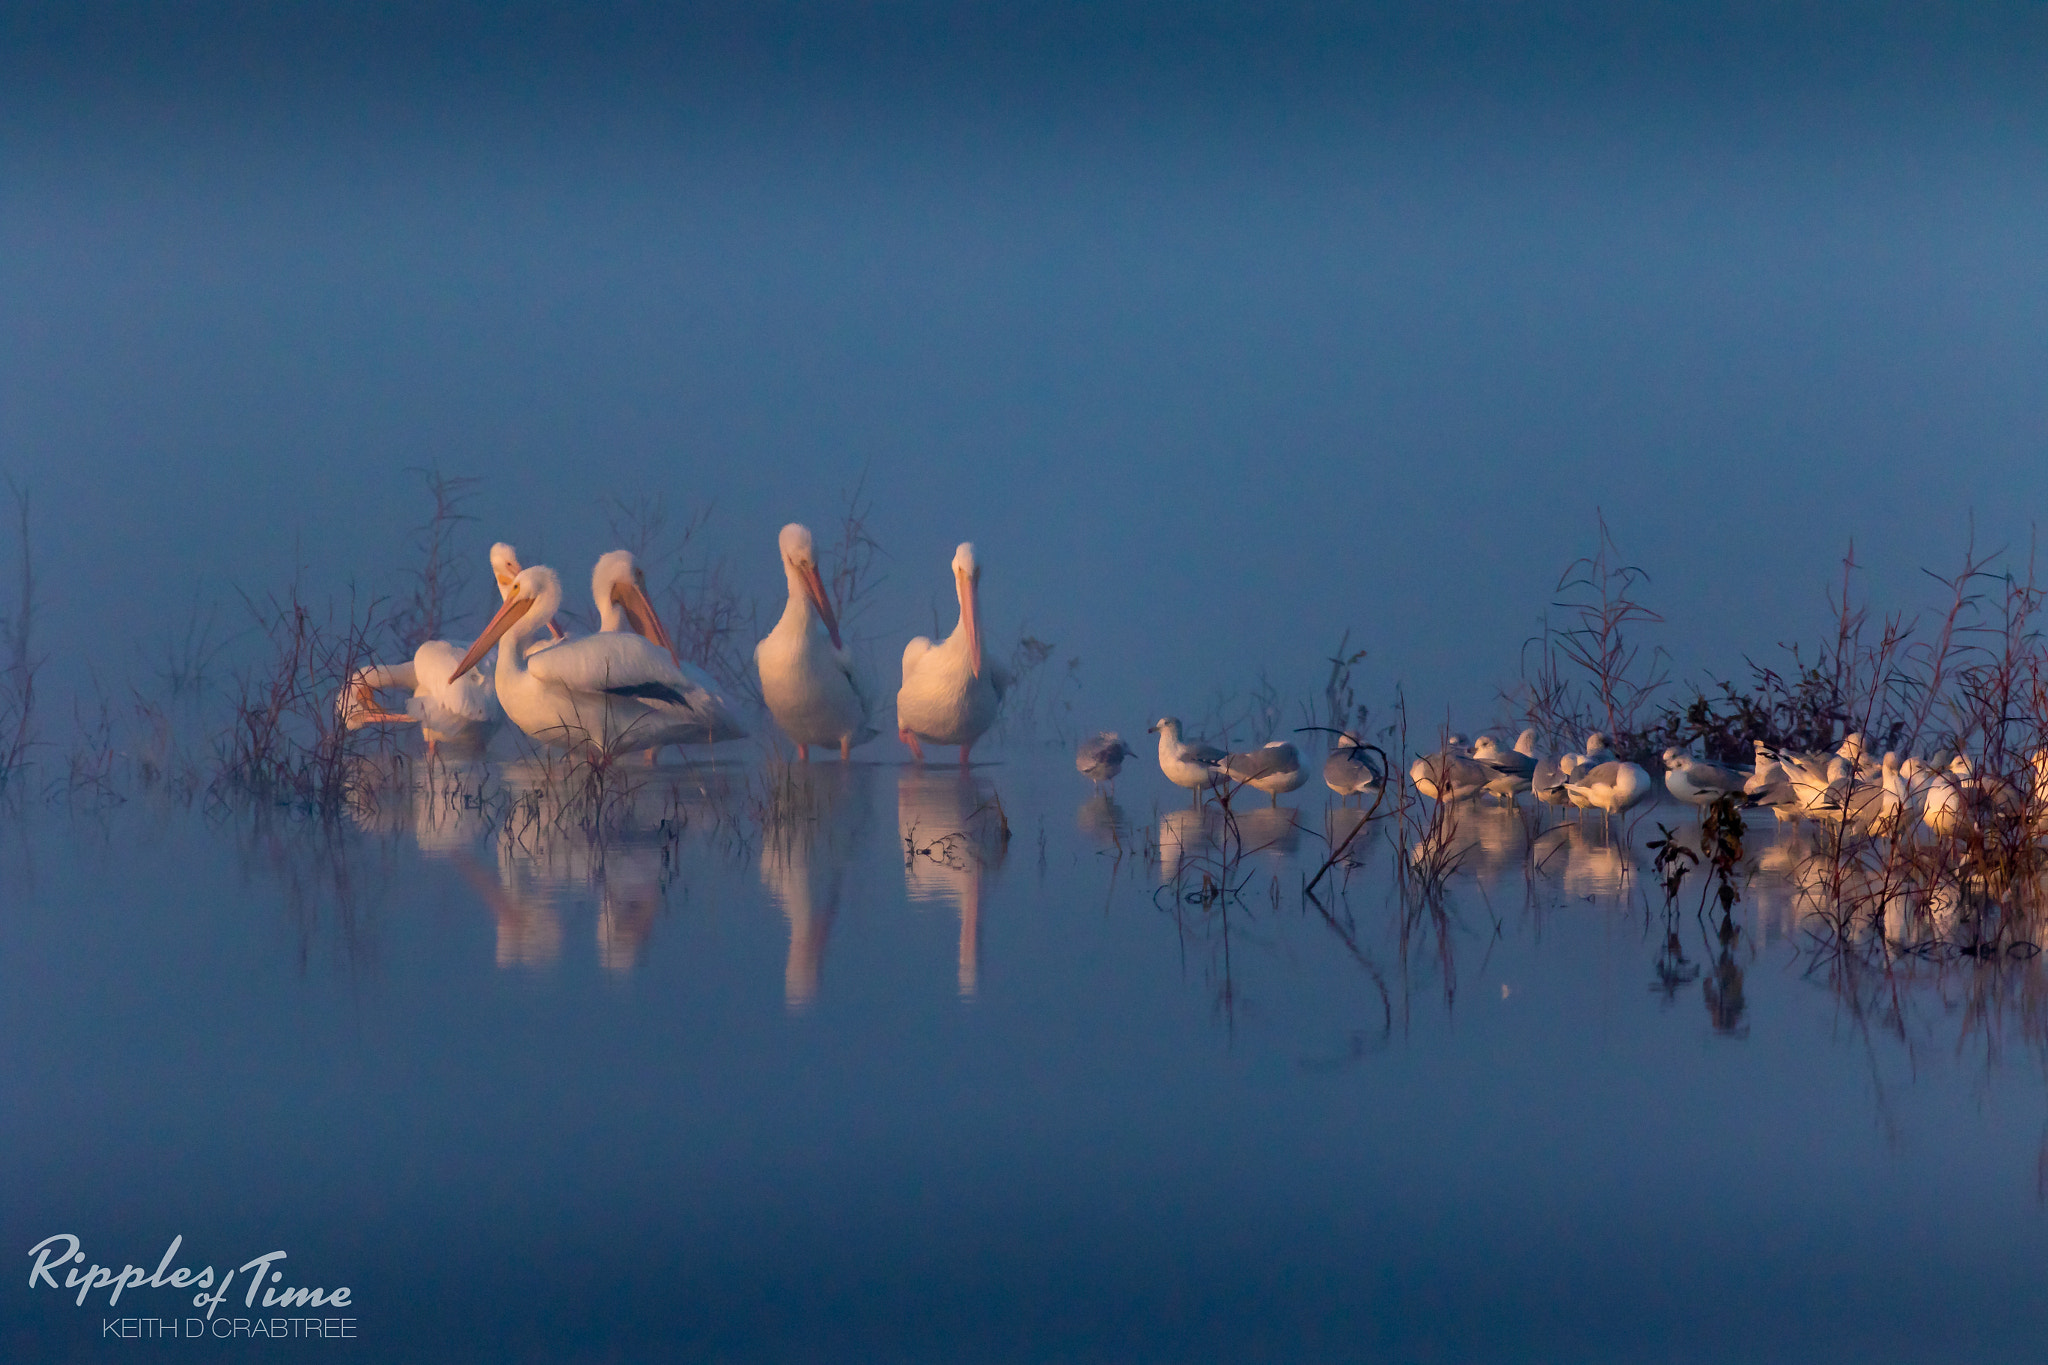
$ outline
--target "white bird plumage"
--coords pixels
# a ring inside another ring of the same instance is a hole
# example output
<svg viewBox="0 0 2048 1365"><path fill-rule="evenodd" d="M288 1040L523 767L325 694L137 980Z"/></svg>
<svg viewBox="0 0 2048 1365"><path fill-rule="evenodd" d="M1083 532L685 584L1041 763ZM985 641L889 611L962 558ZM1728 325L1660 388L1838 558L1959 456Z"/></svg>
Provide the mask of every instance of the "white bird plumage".
<svg viewBox="0 0 2048 1365"><path fill-rule="evenodd" d="M810 745L837 746L844 761L853 747L875 737L870 695L841 639L838 622L818 570L812 533L801 524L789 523L779 533L779 550L788 585L788 605L772 631L757 644L754 656L765 703L780 728L797 746L799 761L807 761Z"/></svg>
<svg viewBox="0 0 2048 1365"><path fill-rule="evenodd" d="M619 630L569 639L528 656L522 648L560 608L562 592L559 576L547 566L533 566L518 573L498 614L460 662L457 676L474 666L503 637L513 646L499 651L496 670L497 696L507 716L529 737L553 747L573 749L596 746L610 752L622 747L649 748L672 743L701 743L743 737L745 733L718 696L689 678L658 642Z"/></svg>
<svg viewBox="0 0 2048 1365"><path fill-rule="evenodd" d="M1010 681L1007 672L984 656L979 620L978 589L981 572L972 543L960 543L951 564L961 613L954 631L941 643L919 635L907 644L902 659L902 684L896 700L899 737L922 763L924 742L959 745L960 766L967 766L972 745L995 722Z"/></svg>
<svg viewBox="0 0 2048 1365"><path fill-rule="evenodd" d="M1159 736L1158 757L1162 773L1174 784L1190 790L1194 805L1199 805L1201 790L1217 780L1220 764L1227 755L1223 750L1204 741L1184 739L1179 719L1165 716L1147 729Z"/></svg>
<svg viewBox="0 0 2048 1365"><path fill-rule="evenodd" d="M1076 750L1076 768L1081 775L1088 778L1099 787L1106 782L1113 782L1119 773L1124 759L1135 755L1135 751L1128 746L1117 732L1100 732L1081 741Z"/></svg>
<svg viewBox="0 0 2048 1365"><path fill-rule="evenodd" d="M1278 795L1299 789L1307 781L1308 773L1301 761L1297 748L1291 742L1275 740L1258 749L1226 755L1220 768L1227 777L1268 794L1276 808Z"/></svg>

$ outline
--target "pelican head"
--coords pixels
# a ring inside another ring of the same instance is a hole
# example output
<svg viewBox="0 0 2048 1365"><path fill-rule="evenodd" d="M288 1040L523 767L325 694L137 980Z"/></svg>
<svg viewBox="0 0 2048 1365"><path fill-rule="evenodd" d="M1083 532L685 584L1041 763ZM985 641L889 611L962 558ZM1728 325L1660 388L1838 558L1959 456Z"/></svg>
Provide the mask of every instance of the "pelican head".
<svg viewBox="0 0 2048 1365"><path fill-rule="evenodd" d="M974 676L979 677L983 670L983 653L978 620L978 584L981 573L972 542L962 542L957 546L952 565L961 611L961 622L967 634Z"/></svg>
<svg viewBox="0 0 2048 1365"><path fill-rule="evenodd" d="M489 556L494 576L502 599L509 597L512 582L523 569L513 546L508 543L499 542L492 545Z"/></svg>
<svg viewBox="0 0 2048 1365"><path fill-rule="evenodd" d="M560 605L562 592L559 578L551 568L537 565L518 572L506 590L502 606L450 675L451 683L475 666L501 638L509 634L515 644L545 626ZM507 666L501 658L500 668Z"/></svg>
<svg viewBox="0 0 2048 1365"><path fill-rule="evenodd" d="M812 533L803 524L791 523L783 527L778 538L781 557L792 588L792 596L802 593L826 627L834 649L843 648L836 614L828 599L817 564Z"/></svg>
<svg viewBox="0 0 2048 1365"><path fill-rule="evenodd" d="M627 626L676 657L676 651L647 593L645 575L629 551L615 550L600 557L592 572L592 592L600 613L602 631L618 630Z"/></svg>

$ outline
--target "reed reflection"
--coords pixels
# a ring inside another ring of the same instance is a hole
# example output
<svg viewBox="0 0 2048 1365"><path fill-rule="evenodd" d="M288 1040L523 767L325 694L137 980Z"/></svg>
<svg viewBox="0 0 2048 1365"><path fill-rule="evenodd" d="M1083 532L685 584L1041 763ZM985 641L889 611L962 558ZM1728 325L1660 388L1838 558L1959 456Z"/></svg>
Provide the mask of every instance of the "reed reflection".
<svg viewBox="0 0 2048 1365"><path fill-rule="evenodd" d="M914 767L901 768L898 778L898 831L904 854L906 894L912 903L940 902L954 905L959 918L958 991L964 1001L978 995L980 971L980 918L987 883L1006 858L1009 835L1008 821L992 782L971 773Z"/></svg>
<svg viewBox="0 0 2048 1365"><path fill-rule="evenodd" d="M876 769L867 765L839 764L780 765L770 772L769 816L763 822L760 868L762 882L788 922L789 938L784 984L786 1008L795 1013L807 1009L816 999L826 948L844 896L846 877L871 820Z"/></svg>

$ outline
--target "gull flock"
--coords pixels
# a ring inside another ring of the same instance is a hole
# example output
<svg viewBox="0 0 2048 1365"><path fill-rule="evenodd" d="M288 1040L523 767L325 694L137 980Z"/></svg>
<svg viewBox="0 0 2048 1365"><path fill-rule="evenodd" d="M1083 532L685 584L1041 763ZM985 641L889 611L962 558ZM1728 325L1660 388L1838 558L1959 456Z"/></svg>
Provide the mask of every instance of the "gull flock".
<svg viewBox="0 0 2048 1365"><path fill-rule="evenodd" d="M469 644L427 640L408 661L357 668L341 691L336 708L346 726L417 724L429 750L478 755L506 719L535 742L556 749L645 750L651 762L667 744L714 744L748 736L740 717L704 672L680 658L629 551L612 551L596 561L590 584L600 626L592 634L568 635L556 623L565 588L553 568L522 565L513 546L499 542L489 554L500 605L482 633ZM1798 753L1756 744L1753 764L1741 768L1664 750L1662 785L1673 798L1703 810L1727 796L1787 823L1812 822L1896 837L1918 822L1941 835L1963 833L1986 802L2010 811L2048 808L2048 750L2032 756L2032 793L1975 770L1967 755L1873 756L1859 734L1849 734L1833 752ZM753 654L765 708L805 762L812 748L837 749L842 760L877 735L875 689L856 666L821 574L810 530L792 522L777 537L788 590L787 606ZM1588 734L1583 751L1542 755L1533 728L1508 745L1494 736L1448 736L1438 751L1415 758L1407 773L1414 788L1429 800L1516 802L1523 792L1552 807L1596 812L1609 821L1655 797L1658 784L1641 765L1620 759L1603 732ZM978 607L982 572L973 544L962 542L950 562L960 616L945 640L916 637L905 646L895 707L898 738L922 764L926 745L955 746L961 767L999 715L1012 679L985 653ZM1198 806L1204 793L1250 787L1277 802L1312 776L1296 744L1279 740L1237 753L1189 736L1170 715L1152 724L1160 771ZM1342 731L1321 769L1325 785L1341 800L1376 798L1387 788L1387 755L1352 732ZM1113 782L1134 751L1113 731L1081 741L1075 768L1098 786ZM382 696L403 692L406 700L394 709Z"/></svg>

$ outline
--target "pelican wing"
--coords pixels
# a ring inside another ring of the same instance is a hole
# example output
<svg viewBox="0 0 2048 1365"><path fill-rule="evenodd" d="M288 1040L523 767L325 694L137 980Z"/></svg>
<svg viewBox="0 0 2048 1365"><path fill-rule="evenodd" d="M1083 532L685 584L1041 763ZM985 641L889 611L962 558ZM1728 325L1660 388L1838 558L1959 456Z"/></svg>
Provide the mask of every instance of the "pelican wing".
<svg viewBox="0 0 2048 1365"><path fill-rule="evenodd" d="M498 719L491 675L479 668L450 684L448 680L465 651L449 642L436 640L422 644L414 656L413 668L417 681L415 695L406 710L431 728L444 731L465 724L482 724Z"/></svg>
<svg viewBox="0 0 2048 1365"><path fill-rule="evenodd" d="M651 683L664 685L681 695L686 681L668 654L646 638L627 632L602 632L566 640L548 650L530 654L527 661L532 675L543 682L578 692L594 694L634 688Z"/></svg>
<svg viewBox="0 0 2048 1365"><path fill-rule="evenodd" d="M918 666L934 647L933 642L929 637L919 636L909 641L905 647L902 659L902 676L906 687Z"/></svg>

